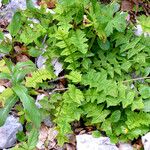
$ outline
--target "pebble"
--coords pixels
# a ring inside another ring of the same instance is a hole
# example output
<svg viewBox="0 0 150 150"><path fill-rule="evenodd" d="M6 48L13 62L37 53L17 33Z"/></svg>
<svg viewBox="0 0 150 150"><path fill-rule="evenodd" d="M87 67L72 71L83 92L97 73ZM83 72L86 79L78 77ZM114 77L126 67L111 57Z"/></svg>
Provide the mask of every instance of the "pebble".
<svg viewBox="0 0 150 150"><path fill-rule="evenodd" d="M143 136L142 137L142 143L144 147L144 150L150 150L150 132L149 132Z"/></svg>
<svg viewBox="0 0 150 150"><path fill-rule="evenodd" d="M119 150L133 150L133 148L131 144L127 143L119 143Z"/></svg>

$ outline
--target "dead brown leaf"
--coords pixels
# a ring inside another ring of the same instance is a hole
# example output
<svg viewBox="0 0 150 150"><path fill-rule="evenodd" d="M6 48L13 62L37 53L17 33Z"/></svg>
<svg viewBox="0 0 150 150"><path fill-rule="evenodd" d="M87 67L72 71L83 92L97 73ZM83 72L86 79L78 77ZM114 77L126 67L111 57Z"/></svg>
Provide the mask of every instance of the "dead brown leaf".
<svg viewBox="0 0 150 150"><path fill-rule="evenodd" d="M126 0L122 0L121 5L121 10L124 11L132 11L134 6L134 3L132 1Z"/></svg>
<svg viewBox="0 0 150 150"><path fill-rule="evenodd" d="M5 79L0 79L0 85L3 86L7 87L11 87L11 82L9 80Z"/></svg>
<svg viewBox="0 0 150 150"><path fill-rule="evenodd" d="M14 46L14 49L16 53L21 53L27 51L27 48L24 46L20 46L16 45L18 46Z"/></svg>
<svg viewBox="0 0 150 150"><path fill-rule="evenodd" d="M52 9L56 7L56 0L38 0L37 3L39 5L47 5L47 8Z"/></svg>
<svg viewBox="0 0 150 150"><path fill-rule="evenodd" d="M47 139L48 135L48 130L47 126L46 126L43 124L42 124L39 132L38 143L37 144L37 148L41 150L44 148L45 150L45 143Z"/></svg>
<svg viewBox="0 0 150 150"><path fill-rule="evenodd" d="M25 62L29 60L30 60L27 56L22 54L18 54L16 57L17 62Z"/></svg>
<svg viewBox="0 0 150 150"><path fill-rule="evenodd" d="M140 139L136 140L137 141L133 144L133 148L137 150L141 150L143 147L141 139Z"/></svg>

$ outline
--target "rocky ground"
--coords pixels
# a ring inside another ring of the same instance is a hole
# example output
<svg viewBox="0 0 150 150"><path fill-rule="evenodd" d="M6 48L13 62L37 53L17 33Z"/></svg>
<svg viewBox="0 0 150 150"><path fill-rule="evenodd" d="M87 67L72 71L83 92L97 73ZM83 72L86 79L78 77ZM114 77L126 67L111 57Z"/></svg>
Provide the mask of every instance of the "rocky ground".
<svg viewBox="0 0 150 150"><path fill-rule="evenodd" d="M70 142L66 144L62 148L57 145L56 137L57 133L53 124L50 119L51 118L47 118L43 123L41 126L40 131L39 139L37 145L37 149L42 150L51 150L49 149L58 150L64 150L62 149L73 150L75 149L80 150L131 150L135 149L138 150L142 149L143 146L145 150L150 150L150 133L148 133L144 136L137 140L131 143L120 143L117 145L112 144L110 141L109 137L105 137L95 138L91 135L92 128L90 127L84 128L86 127L77 127L75 130L76 135L68 135L70 138ZM17 145L18 143L16 136L17 132L23 130L22 126L19 122L17 117L12 113L7 119L5 123L1 128L0 126L0 149L6 149ZM6 5L2 5L2 4L1 0L0 1L0 28L5 32L7 26L11 20L13 15L16 10L22 10L26 9L26 4L24 0L12 0ZM128 1L129 0L124 0L122 1L122 5L121 7L122 11L127 11L129 12L129 16L128 20L135 22L135 16L139 14L138 8L139 10L139 5L141 5L145 11L143 12L146 16L150 14L150 6L142 1L138 0ZM60 73L62 69L62 65L56 60L52 62L54 66L56 71L55 73L58 74ZM36 62L39 67L39 68L43 66L42 62L46 61L43 58L39 57ZM142 30L140 26L137 26L135 33L135 34L139 36L141 34ZM42 95L37 96L36 104L39 108L40 107L38 101L41 99ZM39 7L39 1L33 0L35 7ZM0 85L0 94L4 89L4 87ZM136 6L136 10L135 12L132 10L134 6ZM6 31L5 36L9 37L10 38L8 33ZM107 0L102 1L105 3L110 2ZM53 4L50 4L50 7L53 8ZM0 53L0 57L3 57L2 53L1 55ZM54 13L52 10L50 12Z"/></svg>

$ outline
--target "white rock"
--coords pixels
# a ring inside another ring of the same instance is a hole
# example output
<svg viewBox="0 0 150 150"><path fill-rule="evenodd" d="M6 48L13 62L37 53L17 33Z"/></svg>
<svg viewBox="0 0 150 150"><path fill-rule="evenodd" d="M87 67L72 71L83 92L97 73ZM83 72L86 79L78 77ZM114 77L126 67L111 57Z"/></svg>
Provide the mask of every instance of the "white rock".
<svg viewBox="0 0 150 150"><path fill-rule="evenodd" d="M137 25L134 33L135 33L136 36L141 36L143 34L143 30L141 25Z"/></svg>
<svg viewBox="0 0 150 150"><path fill-rule="evenodd" d="M134 84L131 84L130 88L133 89L135 88Z"/></svg>
<svg viewBox="0 0 150 150"><path fill-rule="evenodd" d="M132 148L131 144L127 143L119 143L119 150L133 150L133 146Z"/></svg>
<svg viewBox="0 0 150 150"><path fill-rule="evenodd" d="M0 93L2 93L5 89L5 87L0 85Z"/></svg>
<svg viewBox="0 0 150 150"><path fill-rule="evenodd" d="M34 25L32 24L28 25L32 28L34 28Z"/></svg>
<svg viewBox="0 0 150 150"><path fill-rule="evenodd" d="M47 8L46 10L47 14L49 11L51 14L55 14L55 12L51 9Z"/></svg>
<svg viewBox="0 0 150 150"><path fill-rule="evenodd" d="M144 32L144 37L150 37L150 33Z"/></svg>
<svg viewBox="0 0 150 150"><path fill-rule="evenodd" d="M39 94L38 96L37 94L36 102L35 103L38 108L42 108L42 107L39 102L41 100L44 98L45 94Z"/></svg>
<svg viewBox="0 0 150 150"><path fill-rule="evenodd" d="M62 70L63 70L62 66L63 66L58 60L57 58L52 60L52 64L54 68L55 71L54 72L57 77Z"/></svg>
<svg viewBox="0 0 150 150"><path fill-rule="evenodd" d="M0 0L0 8L2 5L2 0Z"/></svg>
<svg viewBox="0 0 150 150"><path fill-rule="evenodd" d="M36 24L39 24L41 22L37 19L33 18L28 18L28 20L29 20Z"/></svg>
<svg viewBox="0 0 150 150"><path fill-rule="evenodd" d="M76 136L77 144L77 150L119 150L116 146L116 145L111 143L109 138L107 137L94 138L92 135L82 134L84 135L78 135Z"/></svg>
<svg viewBox="0 0 150 150"><path fill-rule="evenodd" d="M6 40L9 39L7 40L12 41L12 37L10 33L4 33L4 39Z"/></svg>
<svg viewBox="0 0 150 150"><path fill-rule="evenodd" d="M18 131L22 131L23 128L21 124L19 123L18 118L12 117L14 116L9 116L6 120L5 124L4 125L0 127L0 149L9 148L13 146L14 146L15 142L16 144L17 138L16 140L16 135Z"/></svg>
<svg viewBox="0 0 150 150"><path fill-rule="evenodd" d="M45 149L44 143L42 141L38 141L38 142L36 146L38 149Z"/></svg>
<svg viewBox="0 0 150 150"><path fill-rule="evenodd" d="M46 60L46 57L45 59L42 55L38 57L36 63L38 68L40 69L41 68L45 68L44 62L45 64Z"/></svg>
<svg viewBox="0 0 150 150"><path fill-rule="evenodd" d="M142 143L144 147L144 150L150 150L150 133L149 131L146 135L142 136Z"/></svg>

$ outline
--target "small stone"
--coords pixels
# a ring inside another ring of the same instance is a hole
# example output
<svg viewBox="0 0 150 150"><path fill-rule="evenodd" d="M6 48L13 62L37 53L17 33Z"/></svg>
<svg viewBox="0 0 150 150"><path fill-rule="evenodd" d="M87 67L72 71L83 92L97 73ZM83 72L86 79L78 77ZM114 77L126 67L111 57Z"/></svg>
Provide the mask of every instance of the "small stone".
<svg viewBox="0 0 150 150"><path fill-rule="evenodd" d="M45 64L46 60L46 57L45 59L42 55L38 57L36 63L36 64L39 69L41 68L45 68L44 62Z"/></svg>
<svg viewBox="0 0 150 150"><path fill-rule="evenodd" d="M12 41L12 37L10 33L4 33L4 36L5 40L9 40L11 42Z"/></svg>
<svg viewBox="0 0 150 150"><path fill-rule="evenodd" d="M84 135L78 135L76 136L77 144L77 150L119 150L116 146L116 145L111 143L109 138L107 137L94 138L92 135L82 134Z"/></svg>
<svg viewBox="0 0 150 150"><path fill-rule="evenodd" d="M5 89L5 87L0 85L0 93L2 93Z"/></svg>
<svg viewBox="0 0 150 150"><path fill-rule="evenodd" d="M54 72L57 77L59 74L63 69L62 67L64 66L59 62L57 58L52 60L52 64L54 68Z"/></svg>
<svg viewBox="0 0 150 150"><path fill-rule="evenodd" d="M2 0L0 0L0 8L2 5Z"/></svg>
<svg viewBox="0 0 150 150"><path fill-rule="evenodd" d="M119 143L119 150L133 150L133 146L132 148L131 144L127 143Z"/></svg>
<svg viewBox="0 0 150 150"><path fill-rule="evenodd" d="M22 131L23 127L22 126L20 122L19 124L19 119L12 116L9 116L6 120L5 124L4 125L0 127L0 149L9 148L13 146L14 146L15 142L16 144L17 138L16 140L16 135L18 131Z"/></svg>
<svg viewBox="0 0 150 150"><path fill-rule="evenodd" d="M149 132L143 136L142 137L142 143L144 147L144 150L150 150L150 132Z"/></svg>
<svg viewBox="0 0 150 150"><path fill-rule="evenodd" d="M134 32L136 36L141 36L143 34L143 30L141 25L137 25L136 28L135 32Z"/></svg>
<svg viewBox="0 0 150 150"><path fill-rule="evenodd" d="M48 127L52 127L53 125L53 124L50 117L48 117L43 120L44 124Z"/></svg>
<svg viewBox="0 0 150 150"><path fill-rule="evenodd" d="M33 18L28 18L28 20L29 20L36 24L39 24L41 22L37 19Z"/></svg>
<svg viewBox="0 0 150 150"><path fill-rule="evenodd" d="M51 9L47 8L46 10L47 14L49 12L52 14L57 14Z"/></svg>
<svg viewBox="0 0 150 150"><path fill-rule="evenodd" d="M37 94L36 102L35 103L38 108L42 108L41 104L38 102L44 98L45 94L39 94L38 96Z"/></svg>

